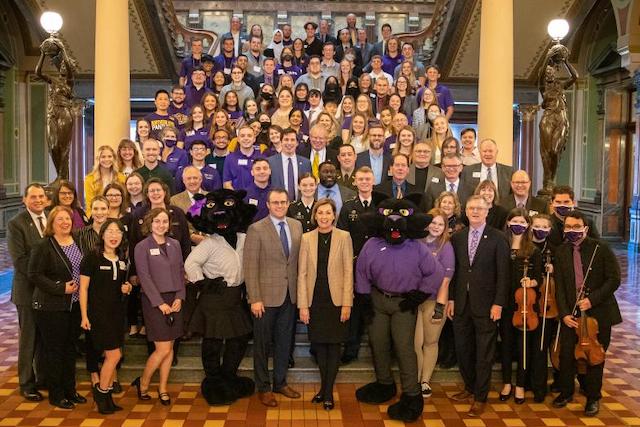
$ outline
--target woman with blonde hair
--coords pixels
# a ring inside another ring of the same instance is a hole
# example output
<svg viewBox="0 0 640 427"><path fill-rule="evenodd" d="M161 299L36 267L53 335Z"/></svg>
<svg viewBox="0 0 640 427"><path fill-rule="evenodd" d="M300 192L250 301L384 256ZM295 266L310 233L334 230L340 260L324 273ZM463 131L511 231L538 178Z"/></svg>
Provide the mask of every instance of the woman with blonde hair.
<svg viewBox="0 0 640 427"><path fill-rule="evenodd" d="M445 275L436 295L432 296L418 307L414 344L418 363L418 379L420 383L423 397L430 397L432 393L430 382L438 357L438 341L446 320L445 316L448 300L449 285L455 269L455 256L453 248L449 241L450 237L447 225L447 214L439 209L433 209L427 213L433 218L427 229L429 233L424 242L445 271Z"/></svg>
<svg viewBox="0 0 640 427"><path fill-rule="evenodd" d="M396 143L392 150L392 157L399 153L404 154L409 158L410 162L413 162L413 150L416 143L416 136L415 131L412 127L407 125L402 128L398 133Z"/></svg>
<svg viewBox="0 0 640 427"><path fill-rule="evenodd" d="M364 94L360 94L356 99L354 113L360 113L365 115L365 119L368 121L375 119L373 112L373 108L371 99L368 95Z"/></svg>
<svg viewBox="0 0 640 427"><path fill-rule="evenodd" d="M101 195L108 184L115 182L122 184L125 182L125 175L117 170L116 163L116 153L111 146L103 145L98 148L93 169L84 179L84 187L86 212L90 217L91 207L91 203L94 197Z"/></svg>
<svg viewBox="0 0 640 427"><path fill-rule="evenodd" d="M438 115L433 121L433 130L431 133L431 137L428 141L432 148L432 163L440 163L442 154L441 148L446 139L453 136L452 132L449 126L449 123L445 115Z"/></svg>
<svg viewBox="0 0 640 427"><path fill-rule="evenodd" d="M456 193L448 191L443 191L438 197L434 203L434 208L440 209L445 213L447 220L447 227L450 234L460 230L464 227L461 217L462 211L460 202Z"/></svg>
<svg viewBox="0 0 640 427"><path fill-rule="evenodd" d="M328 132L328 145L333 148L338 148L344 141L343 137L339 134L340 126L334 115L333 115L325 110L319 114L316 120L316 123L325 126Z"/></svg>
<svg viewBox="0 0 640 427"><path fill-rule="evenodd" d="M135 143L128 139L122 139L118 145L117 152L116 164L118 171L127 176L134 171L142 166L142 157Z"/></svg>
<svg viewBox="0 0 640 427"><path fill-rule="evenodd" d="M368 123L364 114L358 112L353 115L348 137L346 142L354 147L356 155L369 149L368 134Z"/></svg>

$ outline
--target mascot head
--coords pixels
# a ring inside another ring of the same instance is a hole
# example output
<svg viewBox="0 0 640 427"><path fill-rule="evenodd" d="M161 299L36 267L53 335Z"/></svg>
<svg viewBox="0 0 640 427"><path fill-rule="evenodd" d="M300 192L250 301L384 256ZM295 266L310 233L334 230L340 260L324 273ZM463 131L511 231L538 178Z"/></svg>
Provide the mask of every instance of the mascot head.
<svg viewBox="0 0 640 427"><path fill-rule="evenodd" d="M391 244L399 244L403 242L407 239L417 239L426 237L428 233L426 230L431 221L431 217L421 212L418 208L422 195L418 194L411 194L402 199L387 199L378 204L375 212L367 212L360 217L367 225L372 236L381 237Z"/></svg>
<svg viewBox="0 0 640 427"><path fill-rule="evenodd" d="M189 209L186 215L188 219L193 225L195 229L207 234L219 234L223 236L240 232L245 232L250 224L257 210L255 206L245 203L243 199L247 193L243 190L235 191L226 189L221 189L208 193L207 195L197 194L194 196L195 202Z"/></svg>

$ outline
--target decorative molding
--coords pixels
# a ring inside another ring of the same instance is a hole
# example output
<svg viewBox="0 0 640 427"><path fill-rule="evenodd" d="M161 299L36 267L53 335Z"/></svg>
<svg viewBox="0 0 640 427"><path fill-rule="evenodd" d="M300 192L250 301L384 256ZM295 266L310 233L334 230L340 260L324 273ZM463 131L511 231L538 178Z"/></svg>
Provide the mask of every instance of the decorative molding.
<svg viewBox="0 0 640 427"><path fill-rule="evenodd" d="M150 44L142 24L140 16L133 1L129 1L128 4L130 23L138 39L142 46L147 63L147 68L133 68L129 71L133 74L136 73L157 73L158 67L155 61L154 56L151 51Z"/></svg>
<svg viewBox="0 0 640 427"><path fill-rule="evenodd" d="M476 1L472 14L470 19L464 28L464 34L461 42L455 55L455 59L450 71L448 74L453 74L457 77L468 78L477 78L477 71L474 73L469 72L465 73L460 71L462 65L461 63L469 48L473 34L473 31L469 31L469 29L480 25L481 11L481 1Z"/></svg>
<svg viewBox="0 0 640 427"><path fill-rule="evenodd" d="M539 104L519 104L518 107L518 113L520 117L522 122L531 122L535 120L537 113L540 108Z"/></svg>

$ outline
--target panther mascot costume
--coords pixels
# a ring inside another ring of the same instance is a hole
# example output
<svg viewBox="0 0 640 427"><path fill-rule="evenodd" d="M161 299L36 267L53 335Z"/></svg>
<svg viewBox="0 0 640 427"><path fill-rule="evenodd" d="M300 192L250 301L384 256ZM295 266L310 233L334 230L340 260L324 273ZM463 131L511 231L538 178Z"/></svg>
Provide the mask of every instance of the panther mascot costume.
<svg viewBox="0 0 640 427"><path fill-rule="evenodd" d="M444 276L444 270L425 245L417 239L427 237L426 229L432 218L418 211L420 195L411 194L403 199L388 199L380 203L375 210L362 215L361 219L366 222L373 237L367 241L359 255L356 266L356 303L360 304L369 323L369 335L376 377L376 381L359 388L356 392L356 397L360 402L379 405L390 400L396 395L396 387L391 368L391 356L394 352L399 366L402 391L399 401L388 407L388 415L392 419L408 422L416 421L423 413L423 399L418 382L417 358L414 349L414 338L418 306L439 289Z"/></svg>
<svg viewBox="0 0 640 427"><path fill-rule="evenodd" d="M198 288L198 301L188 327L193 334L202 336L202 362L206 376L201 385L202 395L210 405L228 405L240 398L250 396L254 390L254 381L236 374L247 347L252 329L252 324L246 303L242 264L246 229L250 225L257 208L242 201L247 192L222 189L204 195L198 194L194 197L195 201L186 214L195 229L208 236L192 250L185 263L188 280Z"/></svg>

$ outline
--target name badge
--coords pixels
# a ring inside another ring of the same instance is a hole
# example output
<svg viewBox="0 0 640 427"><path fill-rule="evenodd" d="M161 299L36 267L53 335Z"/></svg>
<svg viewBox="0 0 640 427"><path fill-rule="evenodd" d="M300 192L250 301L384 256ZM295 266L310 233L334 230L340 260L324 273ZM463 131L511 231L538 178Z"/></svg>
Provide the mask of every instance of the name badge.
<svg viewBox="0 0 640 427"><path fill-rule="evenodd" d="M223 73L226 74L231 74L231 69L229 68L224 68L224 69Z"/></svg>
<svg viewBox="0 0 640 427"><path fill-rule="evenodd" d="M160 249L158 248L151 248L150 251L150 255L155 256L160 255Z"/></svg>
<svg viewBox="0 0 640 427"><path fill-rule="evenodd" d="M100 266L100 270L107 270L107 271L111 270L111 267L109 266Z"/></svg>
<svg viewBox="0 0 640 427"><path fill-rule="evenodd" d="M434 183L438 183L440 182L439 178L435 177L434 178L433 176L431 181Z"/></svg>
<svg viewBox="0 0 640 427"><path fill-rule="evenodd" d="M534 210L530 210L529 212L529 216L533 216L539 214L539 212Z"/></svg>
<svg viewBox="0 0 640 427"><path fill-rule="evenodd" d="M119 261L119 268L122 270L126 270L126 263L123 261Z"/></svg>
<svg viewBox="0 0 640 427"><path fill-rule="evenodd" d="M372 98L376 98L376 94L372 93L371 93L368 95Z"/></svg>
<svg viewBox="0 0 640 427"><path fill-rule="evenodd" d="M303 135L302 139L306 142L309 138L309 136L305 135Z"/></svg>
<svg viewBox="0 0 640 427"><path fill-rule="evenodd" d="M251 198L249 198L248 203L255 206L258 206L258 200Z"/></svg>
<svg viewBox="0 0 640 427"><path fill-rule="evenodd" d="M284 74L284 70L283 69L279 69L277 72L278 75L282 75Z"/></svg>
<svg viewBox="0 0 640 427"><path fill-rule="evenodd" d="M238 159L238 165L243 166L249 165L248 164L248 160L246 159Z"/></svg>
<svg viewBox="0 0 640 427"><path fill-rule="evenodd" d="M397 143L393 143L392 145L391 143L389 147L391 150L395 148L396 144Z"/></svg>
<svg viewBox="0 0 640 427"><path fill-rule="evenodd" d="M481 178L481 172L473 172L472 176L474 177L472 178Z"/></svg>
<svg viewBox="0 0 640 427"><path fill-rule="evenodd" d="M380 113L376 113L376 119L379 120L380 120Z"/></svg>
<svg viewBox="0 0 640 427"><path fill-rule="evenodd" d="M217 169L217 164L213 163L209 164L208 165L208 166L214 168L212 169Z"/></svg>
<svg viewBox="0 0 640 427"><path fill-rule="evenodd" d="M261 67L256 65L257 66L253 66L253 71L257 73L261 73Z"/></svg>
<svg viewBox="0 0 640 427"><path fill-rule="evenodd" d="M213 175L211 174L206 173L204 174L203 175L205 180L213 180Z"/></svg>

